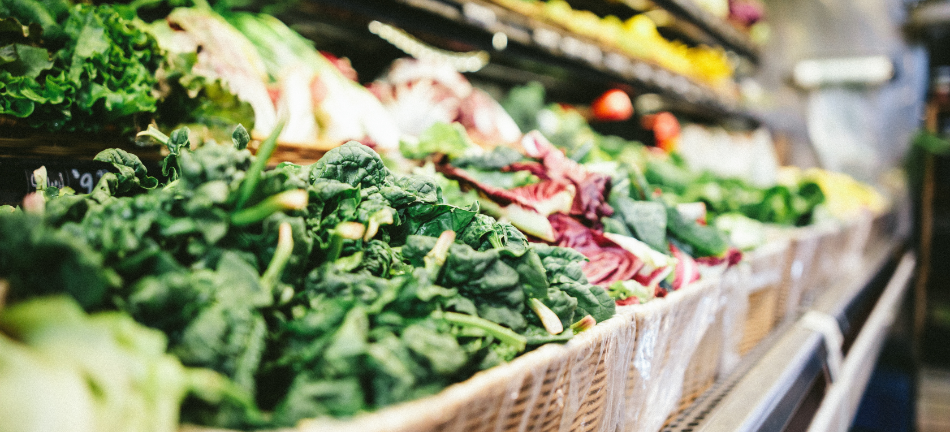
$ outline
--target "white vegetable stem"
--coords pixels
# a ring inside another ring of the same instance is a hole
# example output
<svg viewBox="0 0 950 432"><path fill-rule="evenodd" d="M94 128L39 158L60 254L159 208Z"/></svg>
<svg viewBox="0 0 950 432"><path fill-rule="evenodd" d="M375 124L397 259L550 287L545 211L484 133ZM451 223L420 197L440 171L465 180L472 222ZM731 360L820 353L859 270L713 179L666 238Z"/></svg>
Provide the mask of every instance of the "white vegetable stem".
<svg viewBox="0 0 950 432"><path fill-rule="evenodd" d="M532 298L529 302L530 307L539 317L546 331L553 335L559 334L563 332L563 325L560 320L560 319L551 309L536 298Z"/></svg>

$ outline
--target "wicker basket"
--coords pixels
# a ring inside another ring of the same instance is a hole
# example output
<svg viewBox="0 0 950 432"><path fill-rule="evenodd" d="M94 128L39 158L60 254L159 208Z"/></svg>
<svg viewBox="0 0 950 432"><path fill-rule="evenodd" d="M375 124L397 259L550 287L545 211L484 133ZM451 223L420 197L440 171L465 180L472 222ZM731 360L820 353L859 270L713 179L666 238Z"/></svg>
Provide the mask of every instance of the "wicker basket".
<svg viewBox="0 0 950 432"><path fill-rule="evenodd" d="M787 289L783 289L780 293L777 306L784 316L793 316L800 306L810 303L821 284L821 274L818 270L820 266L819 250L827 243L831 230L827 227L808 226L799 228L778 230L774 233L777 237L789 239L791 253L785 270L788 280Z"/></svg>
<svg viewBox="0 0 950 432"><path fill-rule="evenodd" d="M648 304L619 308L617 316L576 337L566 345L546 345L505 365L479 373L466 381L449 387L436 395L347 419L315 419L301 422L293 431L401 431L411 432L459 431L613 432L619 430L657 431L668 417L683 405L683 398L695 394L714 381L718 356L716 335L723 333L713 326L722 303L720 278L708 278ZM212 430L186 426L181 432L208 432Z"/></svg>
<svg viewBox="0 0 950 432"><path fill-rule="evenodd" d="M622 388L614 375L625 372L611 356L611 352L627 352L635 334L634 322L627 317L617 316L577 336L566 345L546 345L505 365L481 372L464 382L450 386L438 394L346 420L334 419L303 420L294 431L403 431L407 432L444 431L524 431L555 432L579 431L592 432L606 430L604 422L609 401L620 399ZM211 432L211 429L184 426L181 432Z"/></svg>
<svg viewBox="0 0 950 432"><path fill-rule="evenodd" d="M777 303L777 308L784 317L794 316L801 302L802 294L805 289L805 285L814 279L805 274L805 269L811 267L815 259L819 238L819 232L812 230L801 229L787 233L790 251L784 270L787 282L780 291Z"/></svg>
<svg viewBox="0 0 950 432"><path fill-rule="evenodd" d="M834 277L841 274L842 257L845 255L846 236L843 224L830 224L813 227L818 234L818 242L813 263L810 267L805 269L806 276L802 295L801 304L807 306L814 302L815 298L827 289L833 281Z"/></svg>
<svg viewBox="0 0 950 432"><path fill-rule="evenodd" d="M775 326L784 316L784 311L779 308L779 301L783 291L787 290L789 279L786 275L785 270L789 260L790 250L788 241L773 241L766 244L746 255L746 259L739 265L744 266L745 277L742 283L742 288L747 292L747 307L738 344L738 351L740 355L744 355L750 351L763 339L770 333Z"/></svg>
<svg viewBox="0 0 950 432"><path fill-rule="evenodd" d="M845 236L844 251L842 267L847 271L854 271L859 267L867 245L871 235L872 227L875 217L870 211L863 211L856 216L845 228Z"/></svg>
<svg viewBox="0 0 950 432"><path fill-rule="evenodd" d="M660 429L664 423L679 407L684 384L687 372L702 338L713 323L721 305L721 284L719 278L707 278L668 295L665 299L651 302L647 304L620 308L618 314L631 317L636 324L636 337L632 352L615 356L627 369L624 393L619 402L623 408L622 414L613 418L617 425L606 430L643 431L653 432ZM717 355L708 360L718 361Z"/></svg>
<svg viewBox="0 0 950 432"><path fill-rule="evenodd" d="M687 367L684 378L680 400L673 416L680 413L714 384L720 367L724 342L724 318L725 308L720 308L713 321L702 337Z"/></svg>

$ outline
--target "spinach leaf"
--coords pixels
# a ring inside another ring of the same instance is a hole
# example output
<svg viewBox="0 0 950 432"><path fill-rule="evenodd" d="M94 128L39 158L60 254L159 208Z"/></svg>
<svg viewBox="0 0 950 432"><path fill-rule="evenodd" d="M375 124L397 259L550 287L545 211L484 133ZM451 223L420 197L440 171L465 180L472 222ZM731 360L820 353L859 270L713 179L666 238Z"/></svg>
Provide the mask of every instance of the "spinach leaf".
<svg viewBox="0 0 950 432"><path fill-rule="evenodd" d="M464 127L457 123L449 124L439 122L434 124L421 134L416 141L400 141L400 150L403 156L412 159L423 159L432 154L443 154L453 157L460 156L468 152L481 150L470 141Z"/></svg>
<svg viewBox="0 0 950 432"><path fill-rule="evenodd" d="M487 153L475 155L465 155L452 160L452 165L462 168L473 168L474 170L491 171L497 171L512 164L523 160L524 156L518 151L508 147L502 147L500 146Z"/></svg>
<svg viewBox="0 0 950 432"><path fill-rule="evenodd" d="M315 164L312 166L310 176L312 181L318 178L332 179L355 186L368 187L375 186L380 187L386 184L391 184L394 180L393 176L384 165L382 159L372 149L354 141L351 141L329 152Z"/></svg>
<svg viewBox="0 0 950 432"><path fill-rule="evenodd" d="M417 204L406 209L403 217L407 222L408 232L413 235L423 235L437 238L443 231L451 231L458 232L463 230L475 217L478 212L477 204L471 209L464 209L449 205L441 204L432 205L426 204Z"/></svg>
<svg viewBox="0 0 950 432"><path fill-rule="evenodd" d="M120 149L109 149L101 152L94 157L94 160L103 162L110 163L119 171L116 174L118 182L115 192L117 194L123 194L140 189L153 189L158 186L158 180L148 175L145 166L137 156Z"/></svg>
<svg viewBox="0 0 950 432"><path fill-rule="evenodd" d="M529 346L538 346L549 343L564 343L570 340L574 335L573 330L567 328L561 333L557 335L553 335L549 333L542 327L535 325L530 325L524 333L527 338L527 342Z"/></svg>
<svg viewBox="0 0 950 432"><path fill-rule="evenodd" d="M80 238L63 231L52 230L42 224L41 218L18 211L0 216L0 242L5 246L0 249L0 276L10 285L6 300L10 303L38 296L59 293L69 294L85 308L99 307L106 298L107 292L120 286L121 282L115 272L102 267L103 256Z"/></svg>
<svg viewBox="0 0 950 432"><path fill-rule="evenodd" d="M724 234L719 230L714 227L700 225L694 221L690 221L681 216L674 206L667 208L668 226L668 230L671 235L689 246L695 255L700 257L711 256L720 256L726 252L728 248L728 243Z"/></svg>
<svg viewBox="0 0 950 432"><path fill-rule="evenodd" d="M607 291L601 287L589 284L571 283L564 283L557 286L564 293L576 299L577 303L577 308L573 320L575 321L587 315L591 315L597 322L602 322L612 317L615 313L615 302L610 297Z"/></svg>
<svg viewBox="0 0 950 432"><path fill-rule="evenodd" d="M457 339L451 335L439 332L435 329L415 323L405 328L402 333L401 340L413 353L426 359L434 372L441 375L450 375L456 372L467 363L468 357L458 343Z"/></svg>
<svg viewBox="0 0 950 432"><path fill-rule="evenodd" d="M365 395L358 377L354 376L337 379L330 379L310 373L304 372L295 377L286 396L275 411L274 418L275 423L280 424L292 425L299 419L320 417L329 415L336 416L351 416L365 408Z"/></svg>
<svg viewBox="0 0 950 432"><path fill-rule="evenodd" d="M578 300L567 293L558 288L550 288L547 293L546 298L541 301L556 314L560 318L563 328L569 328L575 319L575 311L578 305Z"/></svg>
<svg viewBox="0 0 950 432"><path fill-rule="evenodd" d="M666 241L667 221L667 211L663 203L648 201L635 201L625 197L618 197L612 204L615 210L626 225L627 229L637 238L658 251L665 251L669 248Z"/></svg>

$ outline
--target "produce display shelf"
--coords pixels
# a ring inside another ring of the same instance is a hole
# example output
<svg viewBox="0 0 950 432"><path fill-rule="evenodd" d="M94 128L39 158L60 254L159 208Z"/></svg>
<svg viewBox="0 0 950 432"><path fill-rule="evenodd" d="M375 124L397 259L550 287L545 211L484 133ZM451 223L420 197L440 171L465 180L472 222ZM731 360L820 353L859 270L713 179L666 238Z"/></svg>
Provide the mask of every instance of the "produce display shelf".
<svg viewBox="0 0 950 432"><path fill-rule="evenodd" d="M694 0L654 0L654 3L678 17L694 24L710 34L725 46L748 58L757 64L761 58L759 47L744 33L728 22L715 16L701 7Z"/></svg>
<svg viewBox="0 0 950 432"><path fill-rule="evenodd" d="M661 9L654 3L643 0L626 0L616 1L594 0L570 0L569 4L575 9L589 11L602 17L610 15L616 16L621 20L626 20L633 16L650 12L655 9L666 11L671 19L663 20L662 24L658 23L657 29L666 39L679 41L691 46L703 45L712 46L720 46L724 43L719 37L699 26L687 16L673 14L668 11ZM758 59L744 54L730 47L729 50L751 62L757 63Z"/></svg>
<svg viewBox="0 0 950 432"><path fill-rule="evenodd" d="M761 123L752 113L742 108L734 96L724 94L684 76L647 61L637 59L601 46L598 42L486 1L436 0L396 0L383 4L370 0L318 0L310 3L328 6L396 26L410 32L421 32L439 35L458 45L489 51L494 56L510 57L518 62L533 61L562 72L570 70L587 78L600 77L604 82L615 81L629 85L643 93L657 93L673 101L670 106L686 106L709 117L724 119L742 119L754 125ZM500 50L496 45L499 39L504 40L504 48Z"/></svg>
<svg viewBox="0 0 950 432"><path fill-rule="evenodd" d="M719 381L676 419L664 428L663 432L773 431L788 430L846 430L856 410L884 340L907 291L916 261L903 241L894 240L880 243L868 249L856 277L842 280L827 289L812 305L783 324L744 358L731 374Z"/></svg>

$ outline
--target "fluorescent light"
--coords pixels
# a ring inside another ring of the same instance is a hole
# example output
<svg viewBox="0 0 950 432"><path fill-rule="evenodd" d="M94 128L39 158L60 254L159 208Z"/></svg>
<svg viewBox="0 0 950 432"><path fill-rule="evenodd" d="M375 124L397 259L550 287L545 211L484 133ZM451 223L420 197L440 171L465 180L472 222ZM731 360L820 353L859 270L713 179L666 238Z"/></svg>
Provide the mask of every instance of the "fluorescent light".
<svg viewBox="0 0 950 432"><path fill-rule="evenodd" d="M796 65L793 72L793 79L798 86L808 89L831 85L863 85L867 86L883 84L894 76L894 66L891 60L885 56L867 56L865 57L835 58L803 60Z"/></svg>

